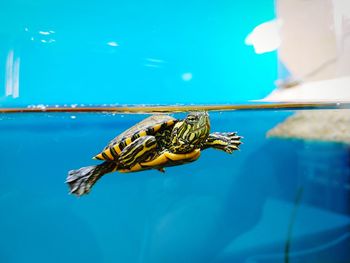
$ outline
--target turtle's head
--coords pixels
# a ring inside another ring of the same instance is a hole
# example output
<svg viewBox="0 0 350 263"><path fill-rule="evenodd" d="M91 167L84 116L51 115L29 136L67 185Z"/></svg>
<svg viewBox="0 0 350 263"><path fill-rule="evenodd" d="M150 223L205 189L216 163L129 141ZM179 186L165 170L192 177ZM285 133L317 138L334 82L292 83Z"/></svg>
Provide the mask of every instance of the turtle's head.
<svg viewBox="0 0 350 263"><path fill-rule="evenodd" d="M206 140L209 135L210 129L210 124L209 117L207 112L190 112L184 120L177 123L174 127L171 134L171 144L169 148L171 152L178 153L183 153L190 152L201 147Z"/></svg>

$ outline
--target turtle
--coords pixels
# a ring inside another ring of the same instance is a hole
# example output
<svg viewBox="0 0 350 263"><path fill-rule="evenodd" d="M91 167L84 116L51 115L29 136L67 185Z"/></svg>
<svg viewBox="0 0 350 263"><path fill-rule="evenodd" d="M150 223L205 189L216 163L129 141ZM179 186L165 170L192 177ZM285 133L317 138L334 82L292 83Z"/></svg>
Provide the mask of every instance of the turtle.
<svg viewBox="0 0 350 263"><path fill-rule="evenodd" d="M136 124L122 133L111 141L108 144L100 153L92 158L103 161L103 163L74 170L69 171L66 181L70 189L70 193L81 196L89 193L93 185L105 174L117 171L122 173L133 172L155 169L165 173L165 167L180 165L192 162L198 159L202 150L210 148L218 149L230 154L239 148L242 136L238 136L236 132L218 132L210 133L210 122L208 113L205 111L194 111L189 113L184 119L177 119L171 116L162 114L151 116Z"/></svg>

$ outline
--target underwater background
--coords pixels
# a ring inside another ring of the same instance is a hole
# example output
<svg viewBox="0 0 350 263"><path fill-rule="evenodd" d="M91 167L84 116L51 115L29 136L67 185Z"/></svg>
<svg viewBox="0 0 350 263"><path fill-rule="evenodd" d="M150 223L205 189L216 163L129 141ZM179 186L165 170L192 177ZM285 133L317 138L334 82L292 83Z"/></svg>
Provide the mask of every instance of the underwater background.
<svg viewBox="0 0 350 263"><path fill-rule="evenodd" d="M245 38L258 24L275 18L274 0L231 1L90 1L35 1L13 0L0 3L0 176L0 262L221 262L277 262L350 262L349 148L346 144L311 140L273 138L266 135L270 130L296 112L305 112L303 108L266 110L260 109L210 112L211 130L224 132L235 131L244 138L240 150L231 155L211 149L205 150L196 162L166 169L165 175L155 170L128 174L115 173L107 175L96 184L89 195L78 198L69 194L65 180L69 170L99 163L91 158L118 134L147 117L150 113L45 112L46 107L64 106L68 109L90 106L157 105L243 104L262 98L272 91L278 74L277 51L257 55L251 46L245 45ZM39 113L5 113L2 109L16 107L44 110ZM169 113L176 118L185 118L186 112Z"/></svg>

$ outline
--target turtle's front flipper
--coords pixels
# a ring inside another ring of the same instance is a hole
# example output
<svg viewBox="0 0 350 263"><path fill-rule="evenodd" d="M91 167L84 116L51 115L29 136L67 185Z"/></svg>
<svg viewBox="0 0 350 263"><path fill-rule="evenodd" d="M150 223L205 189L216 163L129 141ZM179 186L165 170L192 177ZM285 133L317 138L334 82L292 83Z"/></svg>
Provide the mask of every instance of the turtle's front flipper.
<svg viewBox="0 0 350 263"><path fill-rule="evenodd" d="M238 134L234 132L230 132L224 133L217 132L215 133L210 133L205 144L201 149L206 149L210 147L213 148L217 149L222 150L228 153L231 153L236 150L239 150L239 146L242 142L239 140L243 137L236 135Z"/></svg>
<svg viewBox="0 0 350 263"><path fill-rule="evenodd" d="M89 193L91 188L96 182L100 178L105 174L114 171L118 165L114 162L105 162L101 164L94 166L83 167L77 170L73 170L69 171L66 181L70 189L70 193L80 196Z"/></svg>

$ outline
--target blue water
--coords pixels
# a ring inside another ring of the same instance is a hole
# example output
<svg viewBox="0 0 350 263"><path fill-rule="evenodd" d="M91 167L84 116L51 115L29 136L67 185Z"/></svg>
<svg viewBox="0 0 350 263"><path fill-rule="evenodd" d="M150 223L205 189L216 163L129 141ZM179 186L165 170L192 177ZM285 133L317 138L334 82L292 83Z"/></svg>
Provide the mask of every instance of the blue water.
<svg viewBox="0 0 350 263"><path fill-rule="evenodd" d="M167 104L182 103L233 103L262 98L274 89L274 82L277 77L277 53L273 52L257 55L251 46L247 46L244 41L248 34L259 24L275 18L274 0L226 1L189 1L181 0L173 1L151 0L118 1L112 0L93 1L45 0L28 1L20 0L12 1L4 0L0 4L0 106L7 106L37 104ZM13 53L13 65L18 59L19 69L19 97L14 99L10 96L6 97L3 87L8 83L11 74L6 69L6 60Z"/></svg>
<svg viewBox="0 0 350 263"><path fill-rule="evenodd" d="M68 188L64 183L68 170L97 163L92 157L102 149L108 141L130 126L148 116L144 114L75 114L71 113L7 114L0 115L1 174L0 193L0 262L213 262L217 263L232 262L349 262L350 258L349 174L349 149L341 144L275 139L267 139L265 132L294 112L288 111L250 111L248 112L211 112L212 131L238 131L245 139L240 151L230 155L223 152L210 149L203 151L202 156L194 163L168 168L165 175L155 170L131 174L108 174L93 187L91 194L79 198L68 194ZM182 119L184 114L173 115Z"/></svg>

